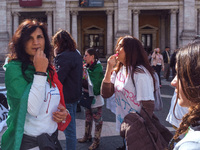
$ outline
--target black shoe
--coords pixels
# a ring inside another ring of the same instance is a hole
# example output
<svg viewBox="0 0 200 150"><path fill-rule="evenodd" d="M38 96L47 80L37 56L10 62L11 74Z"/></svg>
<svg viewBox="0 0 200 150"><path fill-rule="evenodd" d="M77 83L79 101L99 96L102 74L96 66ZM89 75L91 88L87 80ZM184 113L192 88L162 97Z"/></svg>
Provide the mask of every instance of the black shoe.
<svg viewBox="0 0 200 150"><path fill-rule="evenodd" d="M81 112L81 109L80 104L77 104L77 108L76 112Z"/></svg>
<svg viewBox="0 0 200 150"><path fill-rule="evenodd" d="M76 112L81 112L81 109L77 109Z"/></svg>
<svg viewBox="0 0 200 150"><path fill-rule="evenodd" d="M126 150L125 147L126 146L121 146L123 147L117 147L116 150Z"/></svg>

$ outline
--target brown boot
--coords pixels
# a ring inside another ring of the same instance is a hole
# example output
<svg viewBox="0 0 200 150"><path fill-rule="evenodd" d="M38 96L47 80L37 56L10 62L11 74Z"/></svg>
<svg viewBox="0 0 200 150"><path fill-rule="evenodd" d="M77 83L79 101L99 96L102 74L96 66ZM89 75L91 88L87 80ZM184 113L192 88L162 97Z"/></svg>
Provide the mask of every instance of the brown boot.
<svg viewBox="0 0 200 150"><path fill-rule="evenodd" d="M89 145L91 146L87 149L90 150L94 150L98 148L99 146L99 142L98 142L94 140L92 144L93 145Z"/></svg>
<svg viewBox="0 0 200 150"><path fill-rule="evenodd" d="M85 125L85 134L83 138L79 139L78 140L79 143L84 143L88 141L90 141L91 143L92 139L91 133L92 129L92 122L87 122L86 120Z"/></svg>
<svg viewBox="0 0 200 150"><path fill-rule="evenodd" d="M87 149L89 150L95 150L97 147L98 149L98 147L100 143L100 139L102 127L103 122L100 123L96 125L95 126L95 135L94 140L92 144L93 145L89 145L91 146Z"/></svg>

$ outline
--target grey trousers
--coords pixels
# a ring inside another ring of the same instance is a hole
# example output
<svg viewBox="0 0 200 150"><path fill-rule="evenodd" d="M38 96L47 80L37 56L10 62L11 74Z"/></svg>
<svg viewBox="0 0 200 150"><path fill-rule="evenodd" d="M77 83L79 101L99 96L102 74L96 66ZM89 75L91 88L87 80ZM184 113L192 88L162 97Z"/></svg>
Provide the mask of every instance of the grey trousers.
<svg viewBox="0 0 200 150"><path fill-rule="evenodd" d="M168 80L169 79L170 71L170 64L166 63L164 63L164 78Z"/></svg>

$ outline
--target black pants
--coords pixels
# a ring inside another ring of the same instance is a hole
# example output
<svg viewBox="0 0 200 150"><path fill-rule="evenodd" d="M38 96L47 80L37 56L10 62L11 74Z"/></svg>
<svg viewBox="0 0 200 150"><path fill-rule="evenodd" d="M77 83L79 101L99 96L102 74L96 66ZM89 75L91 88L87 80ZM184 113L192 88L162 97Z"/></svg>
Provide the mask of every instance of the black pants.
<svg viewBox="0 0 200 150"><path fill-rule="evenodd" d="M158 75L159 79L159 82L161 86L161 79L160 74L162 66L163 65L157 65L152 67L154 68L154 69Z"/></svg>
<svg viewBox="0 0 200 150"><path fill-rule="evenodd" d="M58 130L57 130L50 136L46 133L44 133L36 137L29 136L24 134L23 137L21 145L20 150L26 150L39 146L40 150L62 150L62 148L59 142L58 137Z"/></svg>
<svg viewBox="0 0 200 150"><path fill-rule="evenodd" d="M174 78L176 74L176 71L174 65L172 68L172 77Z"/></svg>

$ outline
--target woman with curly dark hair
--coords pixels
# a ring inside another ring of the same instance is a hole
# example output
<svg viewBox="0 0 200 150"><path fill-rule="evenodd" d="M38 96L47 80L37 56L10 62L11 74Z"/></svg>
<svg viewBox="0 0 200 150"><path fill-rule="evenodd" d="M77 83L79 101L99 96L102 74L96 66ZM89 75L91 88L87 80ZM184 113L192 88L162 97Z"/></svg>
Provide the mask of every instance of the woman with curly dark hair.
<svg viewBox="0 0 200 150"><path fill-rule="evenodd" d="M55 70L52 64L52 51L45 24L34 20L24 20L19 26L9 44L9 48L10 52L8 56L8 62L4 65L5 71L5 83L7 91L7 96L8 104L10 109L8 115L7 124L8 128L2 136L1 147L4 150L34 149L35 150L50 148L55 149L62 149L58 140L58 129L63 130L67 127L67 123L64 123L68 114L65 105L62 90L62 85L59 81Z"/></svg>
<svg viewBox="0 0 200 150"><path fill-rule="evenodd" d="M200 62L200 41L195 41L180 49L177 54L176 59L177 60L176 67L177 74L171 83L174 87L176 87L175 91L177 94L177 100L176 100L179 104L179 105L183 107L187 107L189 112L185 115L183 116L182 121L174 136L174 139L177 140L180 135L185 134L186 134L184 138L175 145L174 150L181 150L185 149L190 150L199 150L200 148Z"/></svg>

